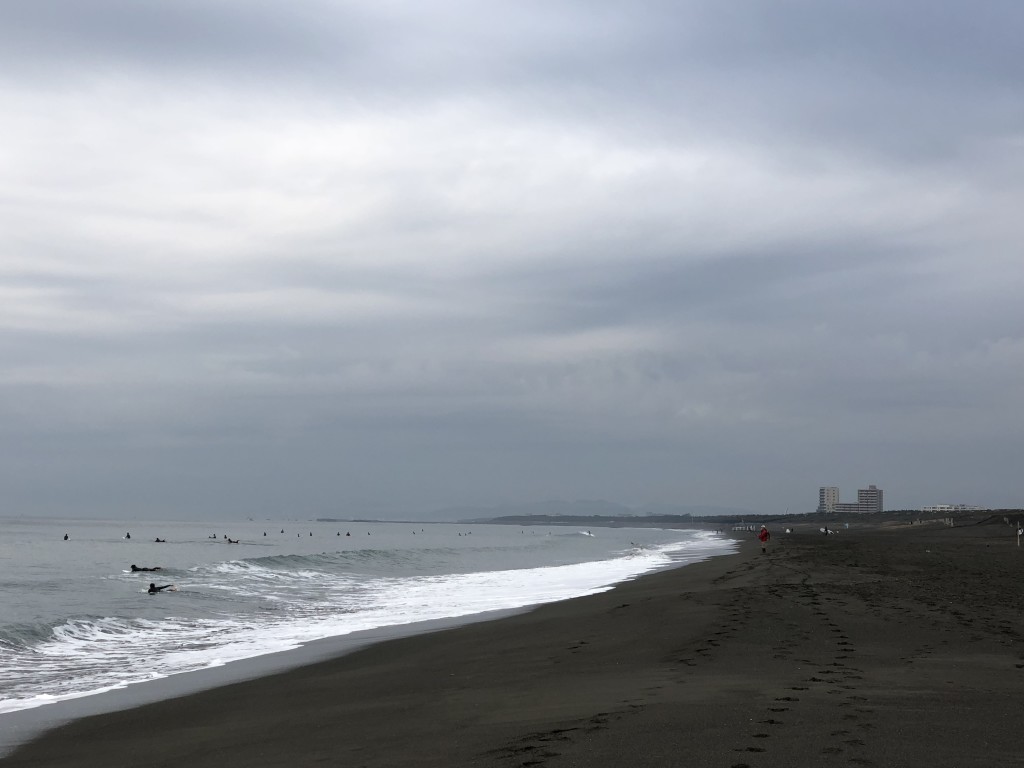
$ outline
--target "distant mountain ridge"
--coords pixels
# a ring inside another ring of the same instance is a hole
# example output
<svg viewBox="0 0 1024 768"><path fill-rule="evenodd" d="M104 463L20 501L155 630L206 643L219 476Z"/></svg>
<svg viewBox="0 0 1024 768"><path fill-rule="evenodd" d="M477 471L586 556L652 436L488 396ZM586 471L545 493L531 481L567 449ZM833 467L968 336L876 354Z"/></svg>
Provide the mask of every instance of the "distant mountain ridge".
<svg viewBox="0 0 1024 768"><path fill-rule="evenodd" d="M702 505L682 505L650 504L633 507L603 500L579 500L573 501L550 500L539 502L485 506L458 506L442 508L420 517L422 519L456 521L476 520L507 517L528 517L533 516L556 517L609 517L690 516L731 515L736 516L755 515L754 511L748 509Z"/></svg>

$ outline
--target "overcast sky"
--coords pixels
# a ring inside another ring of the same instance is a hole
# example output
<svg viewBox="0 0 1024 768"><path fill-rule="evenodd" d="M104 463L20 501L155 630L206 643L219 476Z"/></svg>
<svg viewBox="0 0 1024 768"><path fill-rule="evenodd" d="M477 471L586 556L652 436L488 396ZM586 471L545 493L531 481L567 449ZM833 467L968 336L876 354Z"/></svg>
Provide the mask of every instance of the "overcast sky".
<svg viewBox="0 0 1024 768"><path fill-rule="evenodd" d="M1024 56L1024 5L1018 1L722 0L528 0L500 3L459 0L34 0L0 7L0 514L154 517L412 515L437 507L598 498L625 504L695 504L812 512L820 485L838 485L844 502L870 483L883 487L890 510L939 503L1024 506Z"/></svg>

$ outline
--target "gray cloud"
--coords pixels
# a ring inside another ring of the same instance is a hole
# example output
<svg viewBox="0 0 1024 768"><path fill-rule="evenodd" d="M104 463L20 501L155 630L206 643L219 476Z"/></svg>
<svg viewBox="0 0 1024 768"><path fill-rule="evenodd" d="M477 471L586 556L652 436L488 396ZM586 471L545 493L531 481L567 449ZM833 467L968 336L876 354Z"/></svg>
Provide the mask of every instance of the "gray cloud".
<svg viewBox="0 0 1024 768"><path fill-rule="evenodd" d="M14 512L206 515L418 511L434 506L601 496L624 503L684 502L798 511L813 507L818 484L881 485L892 507L956 501L1002 506L1020 503L1011 456L1020 450L1024 319L1015 292L1021 278L1021 66L1012 33L1024 18L1014 4L755 3L736 9L717 3L527 3L502 8L445 4L39 2L0 9L0 360L0 480Z"/></svg>

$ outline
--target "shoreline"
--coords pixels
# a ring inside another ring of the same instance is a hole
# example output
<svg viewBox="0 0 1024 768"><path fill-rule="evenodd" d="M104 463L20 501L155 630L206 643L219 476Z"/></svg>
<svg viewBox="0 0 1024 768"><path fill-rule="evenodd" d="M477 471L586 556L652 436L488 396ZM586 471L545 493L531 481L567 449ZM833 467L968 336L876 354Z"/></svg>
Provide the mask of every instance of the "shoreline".
<svg viewBox="0 0 1024 768"><path fill-rule="evenodd" d="M738 553L640 576L599 594L543 605L509 616L369 645L340 657L254 679L68 723L15 750L0 766L117 766L121 765L270 766L324 762L366 766L454 766L721 765L729 768L820 764L876 766L1006 766L1019 764L1020 685L1024 682L1024 553L1002 526L917 527L843 532L835 536L774 532L767 556L753 540L741 542Z"/></svg>
<svg viewBox="0 0 1024 768"><path fill-rule="evenodd" d="M0 714L0 761L19 747L60 727L90 717L116 713L221 687L258 679L345 656L371 645L426 634L528 612L548 603L541 602L512 608L497 608L476 613L389 625L316 639L292 648L231 661L220 665L132 683L121 687ZM665 570L691 566L702 560L690 562L671 562L621 582L600 588L606 593L623 583ZM723 541L736 540L725 535Z"/></svg>
<svg viewBox="0 0 1024 768"><path fill-rule="evenodd" d="M535 605L516 609L501 609L464 616L429 620L362 630L343 635L317 639L294 648L232 661L210 668L180 673L147 681L128 684L123 687L7 713L0 714L0 761L21 746L61 726L94 716L112 714L171 699L188 696L224 686L253 680L338 658L373 644L429 633L478 622L493 621L522 612L532 610Z"/></svg>

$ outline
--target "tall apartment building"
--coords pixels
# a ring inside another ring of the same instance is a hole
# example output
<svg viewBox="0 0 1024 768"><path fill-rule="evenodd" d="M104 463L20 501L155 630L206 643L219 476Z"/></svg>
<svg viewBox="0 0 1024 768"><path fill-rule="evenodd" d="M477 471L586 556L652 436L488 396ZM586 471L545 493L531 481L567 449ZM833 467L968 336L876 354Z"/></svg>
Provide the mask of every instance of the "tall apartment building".
<svg viewBox="0 0 1024 768"><path fill-rule="evenodd" d="M839 491L838 487L821 487L819 490L819 502L817 510L818 514L831 514L835 512L835 508L838 503L839 495Z"/></svg>
<svg viewBox="0 0 1024 768"><path fill-rule="evenodd" d="M879 513L883 511L883 491L874 485L869 485L867 489L859 489L857 493L857 503L843 503L838 501L838 487L820 487L819 492L819 498L818 513L830 514L835 513Z"/></svg>
<svg viewBox="0 0 1024 768"><path fill-rule="evenodd" d="M858 490L858 495L857 510L851 510L849 511L879 512L883 512L883 491L874 485L869 485L867 489Z"/></svg>

